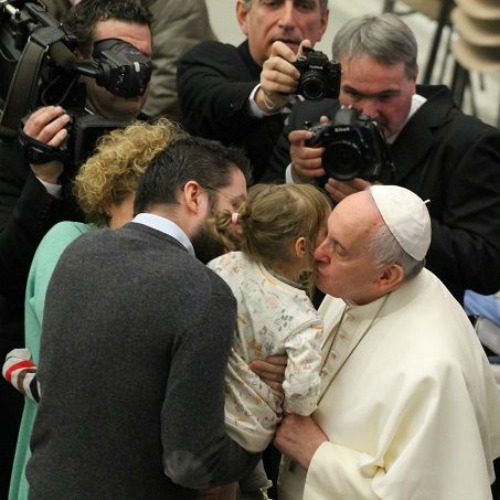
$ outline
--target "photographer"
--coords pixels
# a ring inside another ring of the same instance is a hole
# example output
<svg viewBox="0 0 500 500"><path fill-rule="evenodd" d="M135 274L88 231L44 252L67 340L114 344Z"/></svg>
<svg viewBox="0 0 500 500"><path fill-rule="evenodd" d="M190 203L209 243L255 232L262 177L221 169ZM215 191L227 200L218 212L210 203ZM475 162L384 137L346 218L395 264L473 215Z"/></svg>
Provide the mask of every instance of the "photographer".
<svg viewBox="0 0 500 500"><path fill-rule="evenodd" d="M71 184L76 168L70 161L54 160L42 163L28 162L21 153L18 138L0 143L0 359L4 358L6 353L23 342L24 293L29 267L36 248L47 231L56 223L65 220L81 220L82 216L71 194ZM83 0L70 11L64 26L78 38L77 59L89 59L97 42L107 39L118 39L129 43L150 59L151 53L150 13L144 8L139 6L132 0ZM80 77L86 88L85 112L111 119L128 121L139 116L147 94L127 98L114 95L103 87L98 86L93 77ZM0 494L2 499L9 486L10 472L22 405L22 398L17 398L3 383L0 387L2 442L0 443L2 480ZM40 107L27 120L23 129L24 134L41 143L57 148L61 147L70 133L67 128L70 123L70 117L60 105Z"/></svg>
<svg viewBox="0 0 500 500"><path fill-rule="evenodd" d="M156 117L163 116L178 119L180 113L177 95L176 82L176 76L178 60L188 49L206 40L217 40L210 24L205 0L135 0L148 9L152 13L151 27L153 42L153 68L148 96L143 109L148 115ZM50 12L57 19L63 19L71 6L80 0L44 0Z"/></svg>
<svg viewBox="0 0 500 500"><path fill-rule="evenodd" d="M275 144L282 132L286 116L297 97L287 95L296 93L299 70L289 63L295 62L302 40L306 46L312 46L321 39L328 22L328 0L279 0L271 2L263 2L259 0L237 0L236 11L239 24L247 40L237 47L219 42L205 42L187 52L179 63L177 74L177 85L181 110L181 120L189 133L219 140L224 143L242 146L253 165L253 179L258 182L268 167Z"/></svg>
<svg viewBox="0 0 500 500"><path fill-rule="evenodd" d="M464 290L469 288L481 293L495 293L500 287L500 176L500 131L464 113L454 104L451 93L445 86L417 86L417 43L412 32L400 18L392 14L383 14L376 16L362 16L349 21L336 35L333 44L333 57L341 63L342 77L339 99L299 103L291 115L287 131L289 140L281 145L281 168L271 172L268 178L285 180L287 165L292 161L288 173L297 181L318 181L336 202L353 193L365 189L373 182L360 178L345 182L332 177L327 173L338 166L334 159L327 165L323 161L324 147L309 147L305 144L313 134L304 128L304 123L317 124L322 116L333 120L340 106L350 106L377 121L388 143L395 170L391 183L406 187L425 200L430 199L428 206L432 221L432 240L425 265L440 278L459 302L463 301ZM352 139L355 143L357 125L351 123Z"/></svg>

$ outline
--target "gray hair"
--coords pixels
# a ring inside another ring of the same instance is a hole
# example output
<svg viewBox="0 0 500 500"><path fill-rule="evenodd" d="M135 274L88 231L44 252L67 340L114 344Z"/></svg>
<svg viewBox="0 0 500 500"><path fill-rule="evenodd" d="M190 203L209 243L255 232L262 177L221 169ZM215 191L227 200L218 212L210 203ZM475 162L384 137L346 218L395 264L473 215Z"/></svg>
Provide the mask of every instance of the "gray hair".
<svg viewBox="0 0 500 500"><path fill-rule="evenodd" d="M350 59L360 55L368 55L382 65L389 66L402 62L405 64L405 73L408 78L416 77L418 46L414 33L397 15L390 13L385 13L378 15L366 15L354 18L346 23L337 33L333 40L332 53L334 59L339 60L346 58Z"/></svg>
<svg viewBox="0 0 500 500"><path fill-rule="evenodd" d="M369 243L369 248L374 258L376 266L383 266L387 264L397 264L402 267L405 281L412 279L422 270L425 264L425 259L420 261L413 258L404 250L386 225L384 223L376 229Z"/></svg>
<svg viewBox="0 0 500 500"><path fill-rule="evenodd" d="M321 10L325 11L324 10L328 7L328 0L319 0ZM252 0L244 0L245 5L247 9L248 10L249 10L251 6Z"/></svg>

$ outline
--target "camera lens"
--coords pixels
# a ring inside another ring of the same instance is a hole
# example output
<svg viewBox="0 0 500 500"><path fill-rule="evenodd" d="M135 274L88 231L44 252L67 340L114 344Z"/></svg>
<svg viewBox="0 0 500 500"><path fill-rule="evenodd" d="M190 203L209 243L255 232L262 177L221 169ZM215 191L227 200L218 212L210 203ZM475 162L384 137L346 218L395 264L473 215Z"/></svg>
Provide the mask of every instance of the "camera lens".
<svg viewBox="0 0 500 500"><path fill-rule="evenodd" d="M349 141L340 140L333 142L327 146L323 154L322 159L323 166L329 175L335 179L344 181L351 180L359 176L363 163L362 153L359 147L355 144Z"/></svg>
<svg viewBox="0 0 500 500"><path fill-rule="evenodd" d="M299 93L303 95L306 99L311 100L318 100L324 97L325 90L325 86L322 78L310 70L308 73L304 74L303 78L301 79Z"/></svg>

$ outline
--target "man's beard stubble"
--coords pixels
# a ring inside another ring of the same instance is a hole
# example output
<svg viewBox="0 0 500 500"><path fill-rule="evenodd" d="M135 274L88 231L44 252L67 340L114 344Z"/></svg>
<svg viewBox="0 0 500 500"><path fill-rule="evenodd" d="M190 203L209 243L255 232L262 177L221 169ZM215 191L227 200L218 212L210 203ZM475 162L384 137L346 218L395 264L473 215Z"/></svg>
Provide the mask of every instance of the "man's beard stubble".
<svg viewBox="0 0 500 500"><path fill-rule="evenodd" d="M191 241L197 258L204 264L206 264L215 258L225 253L225 249L223 245L213 237L208 227L208 223L200 225L197 233L192 237Z"/></svg>

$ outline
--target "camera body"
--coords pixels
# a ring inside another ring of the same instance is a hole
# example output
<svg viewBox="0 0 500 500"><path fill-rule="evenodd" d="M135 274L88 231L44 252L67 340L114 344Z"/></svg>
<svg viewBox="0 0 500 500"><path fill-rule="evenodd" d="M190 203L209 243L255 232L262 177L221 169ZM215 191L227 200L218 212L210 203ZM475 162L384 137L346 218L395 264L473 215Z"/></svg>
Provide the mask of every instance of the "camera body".
<svg viewBox="0 0 500 500"><path fill-rule="evenodd" d="M395 167L391 158L388 146L378 125L375 121L352 108L341 108L335 115L331 123L317 125L309 129L313 134L311 138L306 141L306 145L310 147L321 147L325 148L322 158L322 164L328 175L338 180L347 181L358 177L370 181L380 181L386 183L391 183L395 172Z"/></svg>
<svg viewBox="0 0 500 500"><path fill-rule="evenodd" d="M300 76L298 84L297 93L301 95L308 100L319 100L325 98L338 98L340 87L341 72L340 63L329 61L327 56L324 53L310 49L304 49L304 56L299 56L293 65L299 70Z"/></svg>

